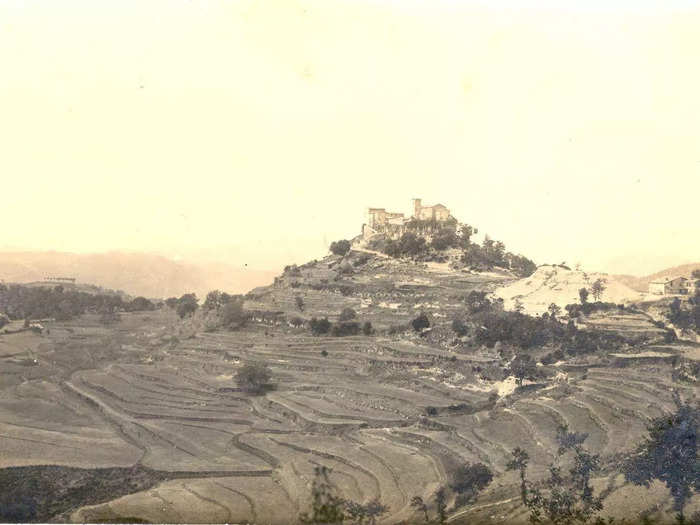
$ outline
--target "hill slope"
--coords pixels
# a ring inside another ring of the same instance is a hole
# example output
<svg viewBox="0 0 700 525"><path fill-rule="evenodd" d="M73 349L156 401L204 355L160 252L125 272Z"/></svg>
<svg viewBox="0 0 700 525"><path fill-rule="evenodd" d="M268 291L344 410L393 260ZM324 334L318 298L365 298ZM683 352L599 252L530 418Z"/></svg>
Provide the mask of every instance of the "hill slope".
<svg viewBox="0 0 700 525"><path fill-rule="evenodd" d="M614 278L618 281L637 291L646 292L650 282L664 277L671 276L675 277L677 276L690 277L690 276L694 270L700 270L700 262L671 267L647 276L615 275Z"/></svg>
<svg viewBox="0 0 700 525"><path fill-rule="evenodd" d="M219 263L211 263L198 265L174 261L165 257L147 254L114 252L94 254L79 254L60 252L0 252L0 279L9 282L38 282L48 277L75 277L79 282L95 284L107 288L122 290L130 294L156 298L162 298L192 292L202 296L208 291L217 288L232 293L242 293L252 288L272 281L274 272L250 270Z"/></svg>
<svg viewBox="0 0 700 525"><path fill-rule="evenodd" d="M517 298L521 301L526 312L533 315L545 312L551 303L555 303L562 309L568 304L579 303L579 289L584 288L589 289L598 278L606 280L606 288L601 298L604 302L624 303L641 298L639 293L621 282L611 275L599 273L588 273L581 271L571 270L558 266L542 265L530 276L498 289L494 294L504 300L506 308L512 309Z"/></svg>

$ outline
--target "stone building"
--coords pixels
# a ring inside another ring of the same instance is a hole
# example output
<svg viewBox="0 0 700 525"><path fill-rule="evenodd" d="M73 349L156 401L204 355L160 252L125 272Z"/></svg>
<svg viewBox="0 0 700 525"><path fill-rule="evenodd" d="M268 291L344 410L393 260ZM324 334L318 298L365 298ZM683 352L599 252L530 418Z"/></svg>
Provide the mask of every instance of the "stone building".
<svg viewBox="0 0 700 525"><path fill-rule="evenodd" d="M362 233L363 239L367 240L373 236L378 234L382 234L392 238L398 238L405 233L407 225L412 222L419 221L442 223L447 221L452 218L450 211L447 207L441 204L437 204L430 206L423 206L421 198L413 199L413 215L407 218L404 213L394 212L389 212L384 208L368 208L367 217L367 222L363 224Z"/></svg>
<svg viewBox="0 0 700 525"><path fill-rule="evenodd" d="M650 282L649 287L649 293L657 295L684 295L688 293L687 279L684 277L666 277Z"/></svg>

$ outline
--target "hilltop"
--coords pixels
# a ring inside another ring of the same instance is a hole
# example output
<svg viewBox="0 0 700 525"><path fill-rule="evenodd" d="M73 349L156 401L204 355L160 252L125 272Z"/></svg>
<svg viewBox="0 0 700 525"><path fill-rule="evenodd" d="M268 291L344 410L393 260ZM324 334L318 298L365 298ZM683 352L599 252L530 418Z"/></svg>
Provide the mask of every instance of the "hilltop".
<svg viewBox="0 0 700 525"><path fill-rule="evenodd" d="M28 283L42 281L49 276L73 277L80 283L92 283L108 289L122 290L131 295L155 298L164 298L194 292L201 296L211 289L219 288L234 293L242 293L256 286L273 281L274 272L250 270L221 263L209 263L195 264L175 261L162 256L139 253L114 252L91 254L81 254L62 252L2 252L0 256L0 279L6 282Z"/></svg>

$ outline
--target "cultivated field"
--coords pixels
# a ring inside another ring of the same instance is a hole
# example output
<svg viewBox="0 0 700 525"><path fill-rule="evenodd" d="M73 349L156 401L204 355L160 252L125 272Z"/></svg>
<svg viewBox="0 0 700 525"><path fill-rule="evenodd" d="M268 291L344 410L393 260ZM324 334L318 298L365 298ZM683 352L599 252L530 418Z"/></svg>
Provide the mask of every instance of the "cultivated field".
<svg viewBox="0 0 700 525"><path fill-rule="evenodd" d="M269 319L253 322L238 331L203 331L180 321L171 310L122 315L122 321L106 328L90 315L66 323L50 323L42 336L28 332L0 336L0 475L7 484L34 478L48 485L38 520L67 519L74 521L211 522L289 523L309 507L314 466L324 465L332 468L331 480L343 496L363 503L377 496L390 509L383 519L387 523L422 520L408 503L416 494L428 499L464 461L485 463L494 471L494 481L472 506L458 508L450 501L450 522L527 522L519 499L517 475L504 469L513 448L519 446L530 452L532 478L542 477L557 448L554 431L559 423L589 434L586 446L603 456L606 470L595 486L607 494L605 513L625 517L646 513L654 517L671 518L669 494L659 485L649 490L628 485L618 473L616 459L641 439L648 420L673 409L672 388L691 396L696 385L673 379L677 359L650 358L630 352L623 356L559 363L555 378L519 389L515 385L482 377L481 370L499 366L496 352L483 348L461 353L416 335L390 335L381 329L408 321L424 310L446 325L460 306L457 296L473 289L492 289L508 277L453 274L441 268L411 269L377 258L374 269L342 278L351 289L343 291L310 288L315 278L334 282L332 273L319 278L317 266L267 289L258 289L245 308L293 316L336 316L349 305L381 331L371 336L313 337L307 330ZM260 397L241 393L232 377L242 363L265 362L271 369L275 388ZM53 501L46 471L35 466L58 465L61 478L78 487ZM685 352L673 343L655 351L676 357ZM625 319L625 329L651 329L639 319ZM303 313L295 304L295 295L303 295ZM88 478L94 481L85 488L78 480ZM697 497L688 511L700 509Z"/></svg>

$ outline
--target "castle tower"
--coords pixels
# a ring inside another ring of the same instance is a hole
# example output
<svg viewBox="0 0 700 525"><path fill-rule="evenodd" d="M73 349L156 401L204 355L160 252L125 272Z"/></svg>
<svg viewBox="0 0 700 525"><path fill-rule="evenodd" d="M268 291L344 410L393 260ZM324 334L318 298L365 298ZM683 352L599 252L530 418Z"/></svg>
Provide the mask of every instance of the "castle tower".
<svg viewBox="0 0 700 525"><path fill-rule="evenodd" d="M413 199L414 207L414 215L413 213L414 218L419 219L422 206L422 200L419 198L415 198Z"/></svg>

